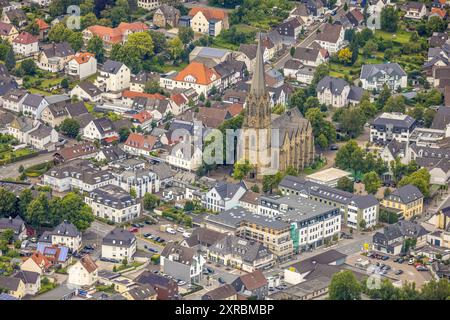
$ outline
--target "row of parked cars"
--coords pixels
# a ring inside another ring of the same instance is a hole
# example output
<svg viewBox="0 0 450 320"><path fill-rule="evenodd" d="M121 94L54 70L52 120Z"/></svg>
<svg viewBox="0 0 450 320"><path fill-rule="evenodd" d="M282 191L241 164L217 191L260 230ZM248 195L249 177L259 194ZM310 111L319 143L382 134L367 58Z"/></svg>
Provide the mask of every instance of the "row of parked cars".
<svg viewBox="0 0 450 320"><path fill-rule="evenodd" d="M385 261L389 259L389 256L376 253L372 252L369 252L367 255L368 258L372 258Z"/></svg>
<svg viewBox="0 0 450 320"><path fill-rule="evenodd" d="M150 233L145 233L143 236L147 239L149 239L157 242L161 244L165 243L166 240L158 236L154 235Z"/></svg>
<svg viewBox="0 0 450 320"><path fill-rule="evenodd" d="M175 279L175 278L171 276L159 271L160 270L153 270L153 273L158 274L166 278L171 279L177 282L178 286L183 286L187 284L186 281L184 281L179 279ZM187 287L191 287L190 285Z"/></svg>

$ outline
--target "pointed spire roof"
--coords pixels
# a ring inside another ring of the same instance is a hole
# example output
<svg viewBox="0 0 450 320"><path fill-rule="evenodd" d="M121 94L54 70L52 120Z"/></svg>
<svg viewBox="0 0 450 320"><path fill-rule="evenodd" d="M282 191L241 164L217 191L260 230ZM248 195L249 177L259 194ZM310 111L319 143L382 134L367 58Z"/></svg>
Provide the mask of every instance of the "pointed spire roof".
<svg viewBox="0 0 450 320"><path fill-rule="evenodd" d="M261 40L261 35L258 36L258 41L256 57L254 72L252 81L251 86L251 93L252 93L257 96L263 96L265 93L265 87L264 68L263 51L261 46L262 38Z"/></svg>

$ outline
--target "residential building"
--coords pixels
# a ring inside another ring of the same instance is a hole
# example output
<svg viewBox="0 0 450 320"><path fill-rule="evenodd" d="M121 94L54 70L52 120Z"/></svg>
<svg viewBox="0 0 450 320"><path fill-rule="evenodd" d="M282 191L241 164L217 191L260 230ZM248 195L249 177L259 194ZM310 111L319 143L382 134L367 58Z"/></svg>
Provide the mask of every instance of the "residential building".
<svg viewBox="0 0 450 320"><path fill-rule="evenodd" d="M400 211L404 219L408 220L417 215L422 214L423 210L423 200L424 196L416 186L408 184L395 190L385 197L381 202L382 206L389 208L396 209Z"/></svg>
<svg viewBox="0 0 450 320"><path fill-rule="evenodd" d="M69 248L64 246L58 245L52 245L48 243L42 242L38 242L36 251L40 253L48 259L53 267L60 268L64 268L68 266L72 261L72 257L69 253Z"/></svg>
<svg viewBox="0 0 450 320"><path fill-rule="evenodd" d="M180 142L174 146L169 148L169 153L166 157L166 160L169 165L173 167L189 171L195 171L201 166L202 162L202 150L196 146L192 146L191 143Z"/></svg>
<svg viewBox="0 0 450 320"><path fill-rule="evenodd" d="M101 101L102 97L102 91L92 83L87 81L83 81L76 85L70 92L70 97L80 99L84 101L88 101L93 103L97 103Z"/></svg>
<svg viewBox="0 0 450 320"><path fill-rule="evenodd" d="M99 161L109 163L123 160L127 158L127 154L120 147L116 145L108 145L100 149L95 157L96 160Z"/></svg>
<svg viewBox="0 0 450 320"><path fill-rule="evenodd" d="M132 121L134 126L142 129L143 132L147 131L148 132L152 130L153 117L151 112L147 110L142 111L132 116Z"/></svg>
<svg viewBox="0 0 450 320"><path fill-rule="evenodd" d="M350 104L356 105L361 101L363 93L364 92L362 88L348 84L344 79L327 76L320 80L316 87L317 97L320 103L325 104L331 106L335 108L341 108Z"/></svg>
<svg viewBox="0 0 450 320"><path fill-rule="evenodd" d="M200 227L193 229L191 236L187 239L183 239L180 243L180 245L194 249L201 252L205 252L214 244L224 238L227 234Z"/></svg>
<svg viewBox="0 0 450 320"><path fill-rule="evenodd" d="M294 197L298 197L307 198L319 204L325 204L339 209L344 225L354 228L360 228L360 222L364 217L364 211L368 216L370 212L370 220L372 220L374 212L378 216L378 207L374 205L369 205L373 202L373 198L367 198L362 201L358 199L359 195L355 195L351 193L330 187L324 184L320 184L300 178L292 176L287 176L279 183L279 189L283 195L290 195ZM352 211L352 221L348 220L349 210ZM356 226L355 223L355 211L357 211L356 218Z"/></svg>
<svg viewBox="0 0 450 320"><path fill-rule="evenodd" d="M29 33L25 31L23 31L17 36L16 36L12 42L12 45L14 53L22 56L27 57L31 56L39 52L38 40L38 36L34 36Z"/></svg>
<svg viewBox="0 0 450 320"><path fill-rule="evenodd" d="M25 224L24 222L18 214L15 218L9 217L0 218L0 233L2 233L7 230L13 230L14 234L14 238L21 241L25 239L27 235L26 232Z"/></svg>
<svg viewBox="0 0 450 320"><path fill-rule="evenodd" d="M186 89L193 88L199 95L203 93L206 98L213 87L219 88L221 80L220 75L216 72L214 68L209 68L202 63L196 62L192 62L178 73L174 72L161 76L160 81L161 87L171 90L178 88L179 89Z"/></svg>
<svg viewBox="0 0 450 320"><path fill-rule="evenodd" d="M284 44L289 45L295 44L300 35L304 30L305 23L302 19L297 17L294 17L289 19L277 26L276 25L276 30L280 35L282 39Z"/></svg>
<svg viewBox="0 0 450 320"><path fill-rule="evenodd" d="M377 199L372 195L354 196L351 200L348 205L347 213L347 217L346 221L348 226L355 229L363 229L375 227L377 225L379 216L379 203Z"/></svg>
<svg viewBox="0 0 450 320"><path fill-rule="evenodd" d="M394 255L398 255L403 252L406 253L405 241L408 239L414 239L416 242L416 247L419 247L426 243L427 235L430 233L426 229L416 222L406 221L400 221L395 224L384 227L383 232L378 232L373 235L373 250Z"/></svg>
<svg viewBox="0 0 450 320"><path fill-rule="evenodd" d="M28 92L24 90L20 89L10 89L6 94L1 97L2 105L3 108L14 112L19 113L23 111L23 102L28 94Z"/></svg>
<svg viewBox="0 0 450 320"><path fill-rule="evenodd" d="M345 46L344 34L345 32L343 27L338 24L332 24L326 23L322 31L316 36L315 42L322 48L327 50L330 54L336 53Z"/></svg>
<svg viewBox="0 0 450 320"><path fill-rule="evenodd" d="M123 222L132 220L138 217L141 212L141 204L131 197L130 194L120 187L113 185L108 185L94 190L85 198L85 202L92 208L93 214L101 218L103 218L113 222Z"/></svg>
<svg viewBox="0 0 450 320"><path fill-rule="evenodd" d="M237 300L237 293L233 286L230 284L225 284L223 285L218 287L218 288L211 290L207 292L202 296L201 300Z"/></svg>
<svg viewBox="0 0 450 320"><path fill-rule="evenodd" d="M65 220L56 227L51 231L45 231L42 235L39 241L42 242L49 243L52 245L63 245L69 248L70 252L76 252L81 248L82 244L82 235L80 231L71 223Z"/></svg>
<svg viewBox="0 0 450 320"><path fill-rule="evenodd" d="M121 294L128 300L143 301L152 300L156 300L157 298L157 293L153 286L151 285L137 285L135 286L129 290ZM149 1L155 1L153 0L146 0Z"/></svg>
<svg viewBox="0 0 450 320"><path fill-rule="evenodd" d="M13 276L14 278L18 278L19 279L24 283L25 287L25 295L30 295L32 296L38 294L38 293L41 288L41 276L40 274L36 272L19 270Z"/></svg>
<svg viewBox="0 0 450 320"><path fill-rule="evenodd" d="M340 209L330 205L314 201L301 196L288 195L290 196L272 196L274 197L262 196L260 199L260 204L258 207L258 214L265 217L278 218L290 224L291 228L290 236L293 241L293 248L295 252L306 251L322 246L334 238L338 238L341 230L341 216Z"/></svg>
<svg viewBox="0 0 450 320"><path fill-rule="evenodd" d="M138 7L148 10L153 10L157 8L160 4L159 0L137 0L137 3Z"/></svg>
<svg viewBox="0 0 450 320"><path fill-rule="evenodd" d="M173 280L158 274L155 274L149 271L145 271L136 278L136 282L142 285L150 285L154 288L157 293L157 300L173 300L178 299L178 287L177 282Z"/></svg>
<svg viewBox="0 0 450 320"><path fill-rule="evenodd" d="M50 27L44 20L37 18L35 21L39 28L39 40L46 40L48 37L48 33L50 29Z"/></svg>
<svg viewBox="0 0 450 320"><path fill-rule="evenodd" d="M171 27L175 27L178 25L178 21L180 17L180 11L177 9L173 7L166 4L163 4L157 8L153 15L153 25L154 25L161 28Z"/></svg>
<svg viewBox="0 0 450 320"><path fill-rule="evenodd" d="M405 5L405 9L406 13L404 17L410 19L414 19L419 20L423 18L423 17L427 15L427 11L426 7L424 3L416 2L410 2Z"/></svg>
<svg viewBox="0 0 450 320"><path fill-rule="evenodd" d="M9 24L13 24L19 28L22 28L26 23L27 25L27 17L26 13L19 7L17 6L13 6L8 10L3 10L2 19L2 21Z"/></svg>
<svg viewBox="0 0 450 320"><path fill-rule="evenodd" d="M273 266L275 261L272 253L260 243L248 240L232 235L228 235L221 239L207 249L208 260L226 266L234 268L248 272L252 272L258 269L264 270Z"/></svg>
<svg viewBox="0 0 450 320"><path fill-rule="evenodd" d="M6 293L18 299L22 299L25 296L26 292L26 288L24 282L19 278L14 277L0 276L0 288L5 289Z"/></svg>
<svg viewBox="0 0 450 320"><path fill-rule="evenodd" d="M251 297L257 300L264 300L268 293L268 282L261 270L256 270L256 271L242 275L233 281L231 285L233 286L238 294L245 296L249 298Z"/></svg>
<svg viewBox="0 0 450 320"><path fill-rule="evenodd" d="M102 39L105 50L109 52L114 44L122 44L126 43L129 35L136 32L142 32L148 30L149 28L145 23L141 22L136 22L130 23L122 22L115 28L108 27L97 25L91 26L83 30L83 38L86 44L93 36L97 36Z"/></svg>
<svg viewBox="0 0 450 320"><path fill-rule="evenodd" d="M63 102L51 104L46 106L42 111L41 116L41 121L50 126L54 128L59 126L64 120L68 118L77 119L81 115L89 113L83 102L68 103L64 100Z"/></svg>
<svg viewBox="0 0 450 320"><path fill-rule="evenodd" d="M45 185L51 186L56 192L64 192L73 189L78 189L83 191L90 192L96 189L113 183L114 179L113 175L108 171L100 170L96 168L86 160L78 159L66 164L54 167L44 174L42 182ZM82 158L88 154L84 152Z"/></svg>
<svg viewBox="0 0 450 320"><path fill-rule="evenodd" d="M258 207L260 200L261 194L253 192L254 191L248 190L242 195L242 196L239 200L239 206L243 207L251 212L256 213L258 212Z"/></svg>
<svg viewBox="0 0 450 320"><path fill-rule="evenodd" d="M149 156L151 153L154 147L157 142L157 138L153 136L149 135L145 135L137 133L130 133L123 147L125 151L131 154L136 155L140 155Z"/></svg>
<svg viewBox="0 0 450 320"><path fill-rule="evenodd" d="M293 242L291 238L291 227L289 223L272 218L252 213L249 211L239 207L234 208L214 215L208 215L204 220L205 227L209 229L224 233L230 233L248 240L260 242L272 252L276 256L277 260L286 261L294 254L293 246Z"/></svg>
<svg viewBox="0 0 450 320"><path fill-rule="evenodd" d="M363 65L361 70L360 79L362 84L362 88L369 91L376 90L381 90L385 84L391 91L395 91L399 88L407 88L407 74L401 67L398 63L385 63L383 64L377 64Z"/></svg>
<svg viewBox="0 0 450 320"><path fill-rule="evenodd" d="M413 131L417 124L416 120L410 116L399 113L390 113L384 112L373 121L370 126L370 142L381 143L386 143L391 141L395 139L399 142L408 142L410 135Z"/></svg>
<svg viewBox="0 0 450 320"><path fill-rule="evenodd" d="M96 264L88 254L86 254L78 260L75 264L71 265L68 269L68 278L67 282L68 284L81 287L94 285L98 279L98 267Z"/></svg>
<svg viewBox="0 0 450 320"><path fill-rule="evenodd" d="M94 54L86 52L77 52L68 63L66 71L68 75L75 77L81 80L85 79L97 73L97 60Z"/></svg>
<svg viewBox="0 0 450 320"><path fill-rule="evenodd" d="M130 69L123 63L111 60L107 60L100 69L100 73L94 83L98 88L104 92L110 92L119 96L120 96L120 92L128 88L130 84L130 78L131 76Z"/></svg>
<svg viewBox="0 0 450 320"><path fill-rule="evenodd" d="M24 261L20 266L20 270L25 271L35 272L40 274L41 275L48 272L52 265L51 261L45 256L42 253L38 252L34 252L31 256Z"/></svg>
<svg viewBox="0 0 450 320"><path fill-rule="evenodd" d="M188 14L190 18L189 25L195 32L206 34L210 36L218 36L222 30L229 28L228 13L224 10L214 8L200 7L195 7L190 10Z"/></svg>
<svg viewBox="0 0 450 320"><path fill-rule="evenodd" d="M195 250L175 243L168 243L161 253L160 260L161 271L177 279L190 283L198 283L201 281L203 268L206 262L203 256Z"/></svg>
<svg viewBox="0 0 450 320"><path fill-rule="evenodd" d="M44 108L49 104L48 100L43 96L38 94L33 94L31 93L27 95L26 96L22 103L22 110L24 115L30 117L34 119L40 119L41 113Z"/></svg>
<svg viewBox="0 0 450 320"><path fill-rule="evenodd" d="M126 170L119 173L114 174L115 178L114 184L129 192L133 189L137 198L142 198L146 193L150 193L154 194L159 192L160 186L160 181L158 176L153 172L147 169L135 169L131 170Z"/></svg>
<svg viewBox="0 0 450 320"><path fill-rule="evenodd" d="M130 91L144 93L145 91L146 86L148 83L153 81L159 83L159 74L154 72L150 72L142 71L135 75L132 75L130 81Z"/></svg>
<svg viewBox="0 0 450 320"><path fill-rule="evenodd" d="M217 212L228 210L233 208L239 205L239 199L243 196L247 189L244 184L236 184L224 182L218 182L213 188L206 192L202 199L202 205L207 209L212 211Z"/></svg>
<svg viewBox="0 0 450 320"><path fill-rule="evenodd" d="M92 141L97 140L101 141L103 140L111 142L118 139L118 134L112 122L109 118L104 117L102 118L98 118L91 121L89 123L83 130L83 138Z"/></svg>
<svg viewBox="0 0 450 320"><path fill-rule="evenodd" d="M103 258L114 259L120 261L127 259L127 261L132 261L136 252L137 242L135 235L127 230L119 228L115 228L103 238L102 243L102 249L101 254Z"/></svg>
<svg viewBox="0 0 450 320"><path fill-rule="evenodd" d="M75 53L68 42L61 42L59 43L53 43L46 45L44 45L38 56L37 61L37 66L41 69L54 73L64 71L68 63L73 57Z"/></svg>
<svg viewBox="0 0 450 320"><path fill-rule="evenodd" d="M57 164L66 162L77 159L86 159L90 158L95 157L98 151L96 147L92 143L86 142L81 143L73 145L72 147L66 147L59 150L54 154L54 162Z"/></svg>
<svg viewBox="0 0 450 320"><path fill-rule="evenodd" d="M333 266L336 267L344 265L346 261L346 255L336 250L332 249L316 255L315 255L300 262L293 263L284 269L284 276L285 282L291 285L295 285L306 281L311 274L317 269L322 267L324 268Z"/></svg>
<svg viewBox="0 0 450 320"><path fill-rule="evenodd" d="M5 22L0 22L0 38L3 40L7 40L11 45L13 41L18 35L19 34L17 29L13 24L3 23Z"/></svg>

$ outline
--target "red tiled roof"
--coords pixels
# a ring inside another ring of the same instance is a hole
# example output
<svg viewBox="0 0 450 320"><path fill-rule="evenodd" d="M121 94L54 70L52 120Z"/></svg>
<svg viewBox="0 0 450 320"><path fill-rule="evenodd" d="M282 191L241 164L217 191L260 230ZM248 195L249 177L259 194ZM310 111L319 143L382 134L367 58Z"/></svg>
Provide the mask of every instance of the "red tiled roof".
<svg viewBox="0 0 450 320"><path fill-rule="evenodd" d="M431 14L437 14L442 18L444 18L447 14L447 12L443 9L433 7L432 9L431 7Z"/></svg>
<svg viewBox="0 0 450 320"><path fill-rule="evenodd" d="M49 29L49 26L44 20L40 19L37 18L35 21L38 26L40 31L44 30Z"/></svg>
<svg viewBox="0 0 450 320"><path fill-rule="evenodd" d="M128 137L127 142L126 140L125 145L129 146L129 147L151 151L157 140L157 138L153 136L148 136L140 134L135 133L131 133Z"/></svg>
<svg viewBox="0 0 450 320"><path fill-rule="evenodd" d="M242 112L243 108L243 105L239 103L234 103L232 104L225 109L231 114L232 118L233 117L236 115L237 115Z"/></svg>
<svg viewBox="0 0 450 320"><path fill-rule="evenodd" d="M194 17L198 12L202 12L203 14L207 19L207 20L214 19L221 20L225 19L228 15L226 11L219 9L211 8L199 7L195 7L190 10L188 15L192 17Z"/></svg>
<svg viewBox="0 0 450 320"><path fill-rule="evenodd" d="M186 98L180 93L176 94L171 95L171 100L175 102L177 105L181 105L186 103L188 102Z"/></svg>
<svg viewBox="0 0 450 320"><path fill-rule="evenodd" d="M73 58L78 64L82 64L87 63L90 59L90 58L95 56L94 54L87 52L78 52L80 53L76 53L76 54Z"/></svg>
<svg viewBox="0 0 450 320"><path fill-rule="evenodd" d="M152 118L152 116L151 112L147 110L144 110L135 115L131 116L140 123L144 123Z"/></svg>
<svg viewBox="0 0 450 320"><path fill-rule="evenodd" d="M80 259L80 262L87 271L89 273L95 272L94 271L98 268L94 261L93 262L92 258L87 254Z"/></svg>
<svg viewBox="0 0 450 320"><path fill-rule="evenodd" d="M264 286L267 284L267 280L261 270L255 270L257 271L240 276L240 278L242 282L248 290L254 290Z"/></svg>
<svg viewBox="0 0 450 320"><path fill-rule="evenodd" d="M165 96L158 93L152 94L145 93L132 91L128 90L124 90L122 93L122 97L132 99L136 97L143 97L151 99L156 99L163 100L167 98Z"/></svg>
<svg viewBox="0 0 450 320"><path fill-rule="evenodd" d="M25 32L21 32L13 41L14 43L25 44L29 44L33 43L38 42L38 37L36 36L34 36L29 33L24 31Z"/></svg>
<svg viewBox="0 0 450 320"><path fill-rule="evenodd" d="M209 68L205 65L199 62L192 62L182 70L175 76L174 80L179 81L185 81L186 76L191 76L196 79L195 84L207 85L220 78L220 76L213 68Z"/></svg>
<svg viewBox="0 0 450 320"><path fill-rule="evenodd" d="M92 26L88 27L89 31L98 36L103 40L109 43L119 43L123 40L123 36L128 32L132 32L143 31L148 30L148 26L141 22L127 23L121 22L118 27L114 28L97 25ZM106 40L105 37L110 37Z"/></svg>
<svg viewBox="0 0 450 320"><path fill-rule="evenodd" d="M46 269L50 267L52 263L51 264L50 260L41 253L40 252L36 252L32 254L29 259L31 259L42 269Z"/></svg>
<svg viewBox="0 0 450 320"><path fill-rule="evenodd" d="M111 136L113 137L108 137L103 140L107 143L111 143L120 139L119 138L118 136Z"/></svg>

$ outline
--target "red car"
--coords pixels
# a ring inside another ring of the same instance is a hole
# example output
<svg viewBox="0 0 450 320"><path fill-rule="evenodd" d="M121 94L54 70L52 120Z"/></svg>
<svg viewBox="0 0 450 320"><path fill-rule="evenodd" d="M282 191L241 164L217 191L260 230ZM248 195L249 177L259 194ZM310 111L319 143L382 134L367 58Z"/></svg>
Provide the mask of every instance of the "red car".
<svg viewBox="0 0 450 320"><path fill-rule="evenodd" d="M130 228L129 231L133 233L136 233L140 230L138 228L134 227Z"/></svg>

